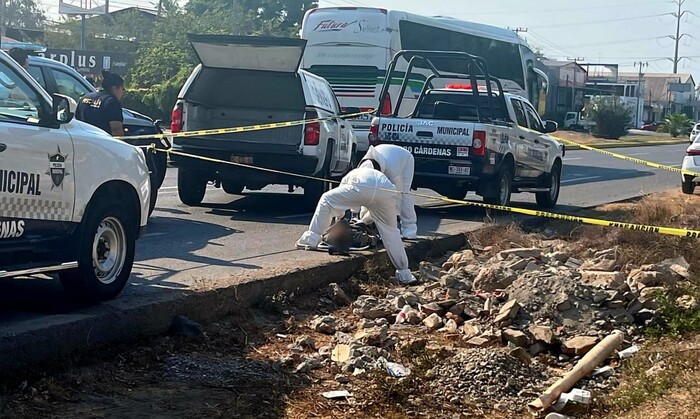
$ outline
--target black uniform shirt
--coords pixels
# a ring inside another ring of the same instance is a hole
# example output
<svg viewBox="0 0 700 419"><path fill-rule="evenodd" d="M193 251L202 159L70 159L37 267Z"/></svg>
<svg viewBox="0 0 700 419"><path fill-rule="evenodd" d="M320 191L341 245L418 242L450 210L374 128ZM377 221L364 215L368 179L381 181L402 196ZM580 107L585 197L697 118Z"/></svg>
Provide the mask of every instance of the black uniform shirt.
<svg viewBox="0 0 700 419"><path fill-rule="evenodd" d="M111 135L111 131L110 122L116 121L123 122L122 106L118 99L110 93L105 91L92 92L85 95L80 99L76 113L76 119L86 122L99 128Z"/></svg>

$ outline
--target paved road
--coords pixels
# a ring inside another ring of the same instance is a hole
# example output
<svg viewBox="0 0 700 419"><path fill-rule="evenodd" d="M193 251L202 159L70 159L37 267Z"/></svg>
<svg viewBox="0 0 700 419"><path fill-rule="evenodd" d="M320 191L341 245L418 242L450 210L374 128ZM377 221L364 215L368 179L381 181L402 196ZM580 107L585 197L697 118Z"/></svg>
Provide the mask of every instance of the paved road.
<svg viewBox="0 0 700 419"><path fill-rule="evenodd" d="M242 196L228 195L210 186L202 207L187 207L179 202L176 185L177 170L171 169L168 173L146 235L138 244L136 261L131 281L119 299L147 299L158 293L215 287L218 279L234 276L258 275L305 266L332 259L327 254L294 250L294 242L305 229L310 219L311 210L303 204L301 191L290 194L283 187L271 187L259 192L247 192ZM565 157L560 205L555 211L569 214L578 208L631 198L652 192L679 186L679 176L673 173L649 168L588 151L571 151ZM0 281L0 327L48 313L64 313L72 311L57 281ZM419 231L421 235L449 234L476 227L487 219L483 210L422 199L418 203ZM623 154L679 167L686 145L670 145L612 150ZM513 197L513 205L534 208L534 197L530 194L518 194ZM479 199L475 195L467 199Z"/></svg>

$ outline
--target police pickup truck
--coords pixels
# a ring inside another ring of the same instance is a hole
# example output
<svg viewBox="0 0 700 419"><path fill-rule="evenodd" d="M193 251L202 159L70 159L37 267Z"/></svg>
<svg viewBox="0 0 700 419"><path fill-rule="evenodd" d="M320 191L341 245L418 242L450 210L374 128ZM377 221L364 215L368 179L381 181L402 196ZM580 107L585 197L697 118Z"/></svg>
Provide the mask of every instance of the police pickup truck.
<svg viewBox="0 0 700 419"><path fill-rule="evenodd" d="M56 94L49 96L32 77L4 52L0 52L0 279L23 277L39 274L58 273L63 286L69 294L82 302L94 302L114 298L127 283L134 259L135 241L145 229L148 217L150 193L149 173L144 154L137 148L113 138L98 128L73 119L76 103L69 97Z"/></svg>
<svg viewBox="0 0 700 419"><path fill-rule="evenodd" d="M397 117L398 105L393 115L385 116L378 115L372 120L369 136L370 144L389 143L399 145L410 151L415 159L414 188L427 188L453 199L463 199L469 191L476 191L487 203L504 206L509 204L512 193L523 192L535 193L538 206L547 208L555 206L559 195L564 146L545 134L556 131L557 123L550 121L542 121L532 105L522 97L501 91L499 81L490 79L487 72L479 78L472 76L459 78L452 74L448 78L458 82L445 84L439 88L432 87L442 77L439 73L428 78L412 112L406 117ZM424 55L430 60L430 52L412 52L411 56ZM481 62L481 58L463 54L471 61ZM493 84L500 88L491 89ZM473 90L472 85L479 85Z"/></svg>

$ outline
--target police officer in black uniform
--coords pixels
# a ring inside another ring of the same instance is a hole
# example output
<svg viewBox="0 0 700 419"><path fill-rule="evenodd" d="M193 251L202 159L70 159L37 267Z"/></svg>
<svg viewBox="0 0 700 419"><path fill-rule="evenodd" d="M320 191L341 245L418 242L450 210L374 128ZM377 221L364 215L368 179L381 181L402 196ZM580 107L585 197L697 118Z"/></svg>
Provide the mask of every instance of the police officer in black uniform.
<svg viewBox="0 0 700 419"><path fill-rule="evenodd" d="M121 101L125 93L124 81L119 75L102 69L102 90L95 92L89 93L81 98L76 111L76 118L95 126L114 136L124 136L122 105Z"/></svg>

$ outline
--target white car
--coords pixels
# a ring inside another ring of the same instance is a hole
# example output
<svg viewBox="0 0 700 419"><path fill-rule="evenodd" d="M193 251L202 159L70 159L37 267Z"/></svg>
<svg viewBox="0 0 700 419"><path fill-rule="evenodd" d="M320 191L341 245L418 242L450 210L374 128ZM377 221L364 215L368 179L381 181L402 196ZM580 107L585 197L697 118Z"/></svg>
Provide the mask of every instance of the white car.
<svg viewBox="0 0 700 419"><path fill-rule="evenodd" d="M0 279L57 272L66 291L81 302L94 302L115 298L128 281L134 258L135 242L147 225L150 191L149 173L144 155L138 148L114 139L98 128L73 119L76 103L69 97L56 94L52 97L22 68L4 52L0 52Z"/></svg>
<svg viewBox="0 0 700 419"><path fill-rule="evenodd" d="M700 136L699 134L688 148L682 164L682 170L693 171L691 172L700 173ZM688 194L693 194L696 186L700 181L700 177L695 177L691 175L682 175L682 192Z"/></svg>
<svg viewBox="0 0 700 419"><path fill-rule="evenodd" d="M689 140L692 144L693 142L700 132L700 123L695 123L689 135Z"/></svg>

